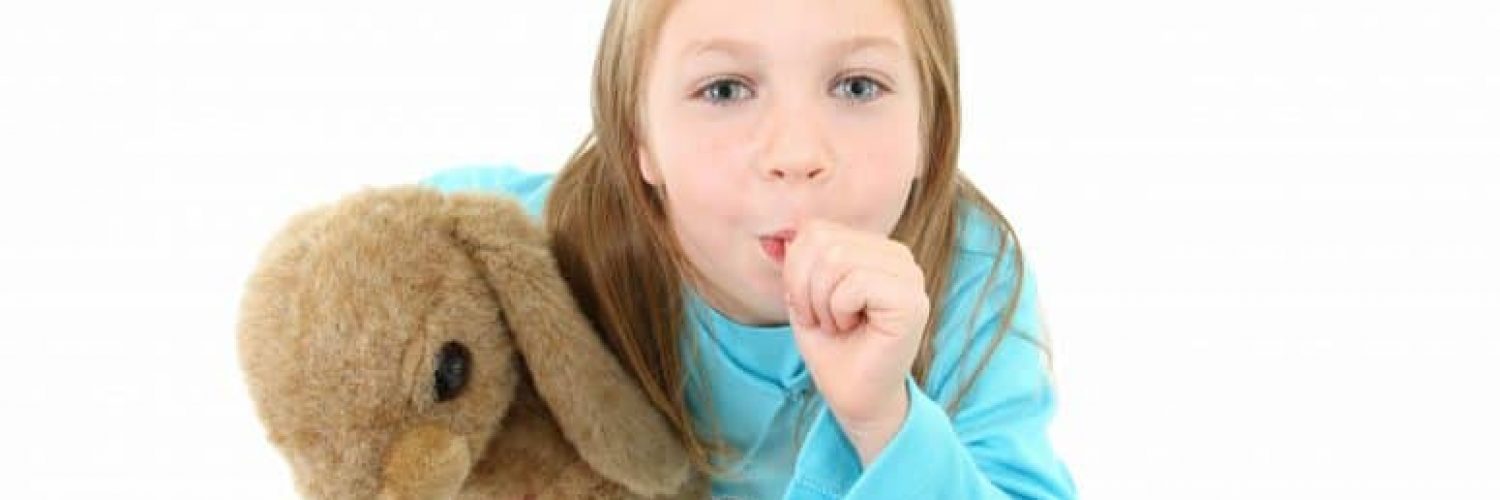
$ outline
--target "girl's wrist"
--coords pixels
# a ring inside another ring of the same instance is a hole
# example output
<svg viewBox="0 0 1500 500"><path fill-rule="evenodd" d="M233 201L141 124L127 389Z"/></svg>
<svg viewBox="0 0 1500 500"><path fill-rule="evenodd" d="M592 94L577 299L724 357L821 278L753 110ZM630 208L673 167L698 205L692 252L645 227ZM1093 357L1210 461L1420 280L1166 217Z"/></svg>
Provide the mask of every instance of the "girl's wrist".
<svg viewBox="0 0 1500 500"><path fill-rule="evenodd" d="M867 467L875 460L904 424L910 403L906 387L904 382L883 405L879 405L882 409L865 418L855 419L839 418L841 427L859 456L862 466ZM839 416L835 411L835 418Z"/></svg>

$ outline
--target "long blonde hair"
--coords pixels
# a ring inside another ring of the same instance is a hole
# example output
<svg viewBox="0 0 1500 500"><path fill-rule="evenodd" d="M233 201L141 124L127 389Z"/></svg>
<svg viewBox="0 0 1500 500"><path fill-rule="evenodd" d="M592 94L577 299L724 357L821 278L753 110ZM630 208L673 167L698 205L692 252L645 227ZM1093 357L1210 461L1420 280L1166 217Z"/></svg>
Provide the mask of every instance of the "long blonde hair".
<svg viewBox="0 0 1500 500"><path fill-rule="evenodd" d="M561 170L549 194L543 217L553 235L558 263L583 308L623 363L637 378L654 404L666 415L701 471L712 471L712 457L719 449L712 437L694 430L686 399L687 375L679 338L684 328L683 277L694 271L674 239L660 199L639 174L637 154L642 73L671 0L613 0L596 57L593 86L593 130ZM925 289L932 303L922 346L911 372L918 382L925 382L933 357L936 330L946 298L947 283L959 229L960 206L970 204L1002 230L998 255L1014 254L1014 292L1003 307L999 330L983 351L979 366L986 365L1009 327L1019 296L1025 268L1013 229L1003 215L956 169L960 114L956 42L948 0L903 0L912 47L923 89L921 118L927 164L914 186L891 237L908 245L926 277ZM972 387L977 370L962 382L948 408L951 413ZM982 289L992 291L999 268L998 257Z"/></svg>

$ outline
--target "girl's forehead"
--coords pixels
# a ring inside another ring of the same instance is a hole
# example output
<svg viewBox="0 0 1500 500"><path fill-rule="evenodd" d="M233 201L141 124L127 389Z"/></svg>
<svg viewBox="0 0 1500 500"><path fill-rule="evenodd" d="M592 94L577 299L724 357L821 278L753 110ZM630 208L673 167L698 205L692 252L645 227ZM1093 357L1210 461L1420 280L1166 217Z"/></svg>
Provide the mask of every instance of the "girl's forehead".
<svg viewBox="0 0 1500 500"><path fill-rule="evenodd" d="M713 37L688 40L681 44L676 57L684 59L721 56L742 60L759 60L767 58L766 53L775 50L766 45L742 38ZM859 35L848 38L830 40L825 43L808 47L800 52L836 56L863 53L890 58L898 58L905 53L905 48L899 39L887 36L869 35Z"/></svg>
<svg viewBox="0 0 1500 500"><path fill-rule="evenodd" d="M858 51L877 51L898 55L906 51L906 20L900 4L894 0L680 0L673 2L661 25L657 43L662 55L676 58L718 53L746 57L781 51L848 53Z"/></svg>

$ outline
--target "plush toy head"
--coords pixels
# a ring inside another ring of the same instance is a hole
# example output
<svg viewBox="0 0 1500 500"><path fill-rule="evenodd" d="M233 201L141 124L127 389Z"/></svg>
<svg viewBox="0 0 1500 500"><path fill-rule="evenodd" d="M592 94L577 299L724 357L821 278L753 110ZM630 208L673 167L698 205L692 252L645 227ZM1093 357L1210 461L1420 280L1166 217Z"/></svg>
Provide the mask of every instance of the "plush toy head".
<svg viewBox="0 0 1500 500"><path fill-rule="evenodd" d="M423 187L373 188L295 217L265 249L243 296L238 334L240 360L259 415L271 440L289 462L300 493L308 498L423 498L561 496L677 496L691 488L689 461L669 427L601 341L575 303L550 254L548 237L512 199L474 193L443 194Z"/></svg>

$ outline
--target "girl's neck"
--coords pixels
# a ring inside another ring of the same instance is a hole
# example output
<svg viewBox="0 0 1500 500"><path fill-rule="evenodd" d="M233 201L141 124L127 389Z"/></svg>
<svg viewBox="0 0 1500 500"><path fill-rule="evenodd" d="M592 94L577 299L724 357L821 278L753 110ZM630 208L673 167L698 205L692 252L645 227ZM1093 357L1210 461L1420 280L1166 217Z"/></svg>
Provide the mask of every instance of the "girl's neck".
<svg viewBox="0 0 1500 500"><path fill-rule="evenodd" d="M705 280L691 280L690 284L707 305L723 316L736 323L747 326L761 327L786 325L786 321L775 318L767 318L753 313L750 306L734 299L732 295L725 293L720 289Z"/></svg>

